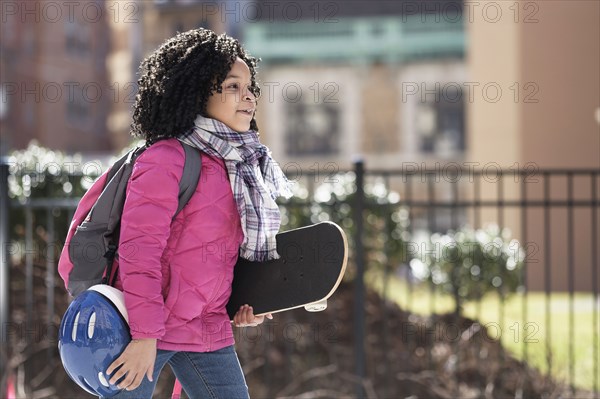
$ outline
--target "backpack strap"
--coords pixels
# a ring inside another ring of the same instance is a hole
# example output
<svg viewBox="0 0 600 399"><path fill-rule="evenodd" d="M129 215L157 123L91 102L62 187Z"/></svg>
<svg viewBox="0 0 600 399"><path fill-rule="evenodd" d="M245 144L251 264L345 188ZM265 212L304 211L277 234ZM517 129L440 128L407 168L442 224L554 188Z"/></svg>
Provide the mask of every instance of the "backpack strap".
<svg viewBox="0 0 600 399"><path fill-rule="evenodd" d="M179 203L176 211L175 216L180 212L190 199L195 191L200 177L201 169L201 156L199 150L183 142L179 141L185 152L185 162L179 186Z"/></svg>
<svg viewBox="0 0 600 399"><path fill-rule="evenodd" d="M107 183L117 174L124 164L130 164L134 162L148 147L144 145L133 149L127 152L126 154L116 161L114 163L108 171L105 186L109 184ZM129 175L128 173L127 177L128 179Z"/></svg>
<svg viewBox="0 0 600 399"><path fill-rule="evenodd" d="M201 155L199 150L179 141L184 149L185 155L185 161L181 179L179 184L178 207L173 217L179 213L188 202L194 193L198 184L201 172ZM105 256L107 259L107 264L105 276L102 283L109 283L109 285L114 286L117 276L117 272L113 273L113 265L117 249L116 244L112 243L108 245L108 250ZM113 169L118 169L125 163L129 163L135 160L147 147L141 147L125 156L123 161L119 159L119 165L113 166ZM113 277L108 282L108 276ZM118 233L116 239L118 242ZM112 169L109 173L113 173Z"/></svg>

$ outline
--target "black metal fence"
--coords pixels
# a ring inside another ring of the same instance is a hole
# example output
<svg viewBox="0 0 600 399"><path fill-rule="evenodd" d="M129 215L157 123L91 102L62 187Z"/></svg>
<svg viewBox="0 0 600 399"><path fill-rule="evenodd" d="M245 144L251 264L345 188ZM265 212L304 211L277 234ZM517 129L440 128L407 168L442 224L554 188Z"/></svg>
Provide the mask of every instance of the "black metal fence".
<svg viewBox="0 0 600 399"><path fill-rule="evenodd" d="M539 170L530 166L509 171L488 165L476 170L448 164L432 169L409 163L396 170L370 170L358 161L353 170L296 171L297 196L281 205L285 228L326 220L336 221L348 232L351 243L351 261L345 282L330 302L329 311L319 314L291 311L256 329L236 332L239 354L254 397L334 397L342 394L359 397L598 397L600 376L599 363L599 208L600 170ZM56 263L77 199L37 198L22 202L8 198L8 165L1 165L0 238L3 246L0 271L2 398L9 388L29 397L63 397L68 382L57 357L56 332L67 301L60 279L56 279ZM489 236L488 246L501 252L494 256L476 258L474 241L461 246L461 238ZM516 257L509 261L499 255L504 249ZM488 270L495 270L489 281L483 277ZM473 248L473 252L461 253L455 249ZM489 223L495 224L491 230L483 228Z"/></svg>

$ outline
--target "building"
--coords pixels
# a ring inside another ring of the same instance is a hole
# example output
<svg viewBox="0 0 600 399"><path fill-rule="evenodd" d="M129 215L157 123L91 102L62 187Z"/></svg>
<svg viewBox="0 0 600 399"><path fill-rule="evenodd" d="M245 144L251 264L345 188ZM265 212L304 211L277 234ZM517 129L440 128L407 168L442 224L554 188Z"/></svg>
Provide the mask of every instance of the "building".
<svg viewBox="0 0 600 399"><path fill-rule="evenodd" d="M251 53L263 58L260 75L264 91L258 106L258 120L264 139L286 169L294 171L298 168L317 170L327 173L350 168L357 155L363 158L368 169L401 169L415 166L426 168L432 165L463 161L467 157L465 116L467 103L460 94L467 75L466 57L467 40L462 17L462 3L447 1L423 2L396 1L346 2L289 2L280 3L258 2L261 7L244 27L243 41ZM429 230L427 214L413 214L413 226ZM435 229L443 231L453 227L451 217L439 216Z"/></svg>
<svg viewBox="0 0 600 399"><path fill-rule="evenodd" d="M462 4L454 2L430 2L427 9L418 9L414 2L391 1L357 2L290 2L264 3L256 14L257 23L250 18L244 29L243 41L250 51L264 60L260 70L264 91L259 106L260 125L270 146L282 161L308 166L319 160L327 159L342 168L348 167L354 155L359 154L365 157L370 167L383 167L416 160L461 159L465 150L464 105L462 100L451 102L454 92L466 78L465 55L465 36L461 16ZM453 10L453 16L441 19L439 12L443 7ZM438 119L440 124L435 130L429 125L431 118ZM452 82L455 88L438 87L440 82ZM421 90L434 94L425 97ZM418 114L419 118L408 117Z"/></svg>
<svg viewBox="0 0 600 399"><path fill-rule="evenodd" d="M107 23L109 19L103 1L81 3L77 2L46 2L36 1L3 2L0 46L2 53L1 76L2 98L2 152L6 153L10 149L26 147L30 140L37 139L42 145L67 151L106 151L112 148L105 122L109 113L113 87L110 85L105 65L105 60L110 50L109 34Z"/></svg>
<svg viewBox="0 0 600 399"><path fill-rule="evenodd" d="M83 152L88 156L116 154L131 142L129 127L137 86L136 72L143 58L176 32L203 26L219 31L223 30L219 13L223 9L219 3L188 1L149 1L111 2L103 0L88 2L48 2L37 0L6 2L2 4L0 79L0 93L2 97L0 112L0 122L2 153L26 147L34 138L43 146L68 152Z"/></svg>
<svg viewBox="0 0 600 399"><path fill-rule="evenodd" d="M240 12L245 18L243 41L251 53L263 58L261 72L263 95L259 103L258 119L263 137L283 166L326 170L349 168L356 154L362 156L368 168L416 169L443 169L446 165L479 170L531 170L532 176L542 168L600 168L600 133L596 115L600 107L599 2L463 2L459 1L277 2L257 1ZM528 251L528 289L568 290L566 209L553 209L550 214L552 243L549 260L544 254L545 230L549 222L539 208L531 207L526 217L510 208L500 216L497 208L481 209L480 223L498 223L511 229ZM588 210L575 213L576 290L592 291L592 257L589 236L592 226ZM481 197L519 199L521 184L505 178L483 180ZM473 215L458 208L455 215L435 216L435 230L442 231L475 222ZM591 200L590 181L574 182L573 197ZM552 182L551 198L566 198L567 182ZM436 196L452 198L451 185L436 185ZM426 213L411 220L417 228L429 228ZM537 196L542 184L527 184L530 198ZM546 265L551 263L552 281L548 288L544 279ZM427 196L425 184L415 195ZM469 196L469 189L457 194L463 198Z"/></svg>

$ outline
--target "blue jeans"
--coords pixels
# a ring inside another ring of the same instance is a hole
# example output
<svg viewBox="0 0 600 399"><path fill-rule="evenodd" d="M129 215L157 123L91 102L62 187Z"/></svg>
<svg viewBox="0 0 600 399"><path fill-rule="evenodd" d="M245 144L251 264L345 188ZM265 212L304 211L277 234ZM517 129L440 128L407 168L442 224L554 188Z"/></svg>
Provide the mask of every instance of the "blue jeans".
<svg viewBox="0 0 600 399"><path fill-rule="evenodd" d="M191 399L209 398L214 399L249 399L248 389L238 358L233 345L213 352L181 352L161 350L157 350L157 354L152 383L145 376L139 387L132 391L123 390L112 399L151 399L159 375L166 363L170 365L175 375L180 382L187 395Z"/></svg>

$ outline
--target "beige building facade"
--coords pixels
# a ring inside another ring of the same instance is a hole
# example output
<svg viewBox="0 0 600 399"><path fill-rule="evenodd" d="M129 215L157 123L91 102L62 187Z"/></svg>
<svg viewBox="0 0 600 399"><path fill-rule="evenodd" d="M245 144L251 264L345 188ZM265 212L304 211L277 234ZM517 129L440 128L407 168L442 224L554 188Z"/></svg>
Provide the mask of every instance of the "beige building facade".
<svg viewBox="0 0 600 399"><path fill-rule="evenodd" d="M470 43L467 60L470 79L481 87L487 84L490 89L487 99L482 96L467 107L469 160L483 164L494 162L506 168L517 167L530 171L524 184L508 184L504 192L508 198L519 198L522 185L527 191L528 200L544 199L545 184L552 200L564 203L552 205L547 213L543 206L529 207L525 214L515 211L505 222L520 237L526 223L526 236L519 239L529 244L528 282L530 290L542 290L548 287L545 277L551 274L550 289L564 291L572 284L576 290L592 291L593 283L593 247L600 244L591 242L593 224L591 206L574 207L570 212L565 204L570 198L588 203L600 197L598 191L592 193L592 176L583 174L569 178L566 174L545 178L540 171L544 169L574 168L599 171L600 167L600 122L596 116L600 107L600 1L535 1L531 2L497 2L494 10L474 12L472 22L466 24ZM568 282L570 256L574 259L574 281ZM501 88L503 94L496 101L495 88ZM600 189L600 183L596 177L595 187ZM488 191L498 189L489 184ZM600 220L596 220L595 227L599 228ZM570 223L574 230L569 234ZM573 189L569 195L569 183Z"/></svg>

